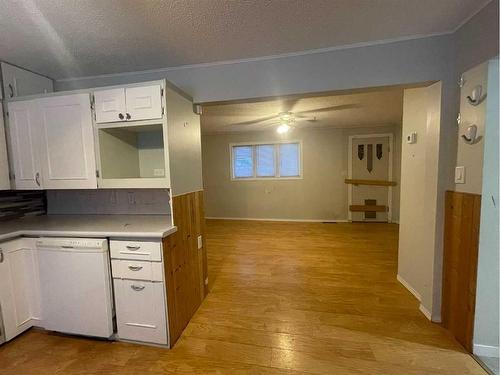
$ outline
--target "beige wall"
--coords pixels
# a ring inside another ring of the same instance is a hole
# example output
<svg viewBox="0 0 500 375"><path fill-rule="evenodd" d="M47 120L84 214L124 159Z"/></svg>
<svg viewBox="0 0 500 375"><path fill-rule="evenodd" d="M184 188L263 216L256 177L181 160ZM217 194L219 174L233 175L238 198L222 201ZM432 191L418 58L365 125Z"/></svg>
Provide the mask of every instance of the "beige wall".
<svg viewBox="0 0 500 375"><path fill-rule="evenodd" d="M394 133L394 179L399 183L393 190L393 221L399 221L399 189L401 132L399 126L388 126L386 127L347 129L320 129L294 130L283 138L274 131L222 134L202 136L202 145L204 180L206 198L206 216L212 217L306 220L347 220L347 187L343 180L347 177L348 143L348 136L358 134ZM303 178L296 180L278 180L230 181L230 163L229 144L240 142L265 142L284 139L302 141Z"/></svg>
<svg viewBox="0 0 500 375"><path fill-rule="evenodd" d="M435 302L435 291L441 287L440 281L441 277L439 268L441 263L436 261L435 244L441 240L437 232L438 212L438 197L441 193L437 190L439 146L440 140L441 106L441 82L425 88L411 89L405 90L403 108L403 137L412 132L417 132L417 142L413 144L402 142L401 161L401 189L398 276L416 295L421 302L421 309L435 320L440 320L440 300Z"/></svg>
<svg viewBox="0 0 500 375"><path fill-rule="evenodd" d="M463 73L465 80L465 85L461 88L460 99L461 124L459 126L459 135L457 147L457 166L464 166L466 175L465 184L455 184L455 190L461 192L481 194L482 182L482 171L483 161L485 117L486 109L486 99L479 106L473 106L468 103L467 97L476 85L482 85L484 94L488 90L487 86L488 62L485 62ZM478 127L478 142L472 145L466 144L461 137L469 126L474 124Z"/></svg>

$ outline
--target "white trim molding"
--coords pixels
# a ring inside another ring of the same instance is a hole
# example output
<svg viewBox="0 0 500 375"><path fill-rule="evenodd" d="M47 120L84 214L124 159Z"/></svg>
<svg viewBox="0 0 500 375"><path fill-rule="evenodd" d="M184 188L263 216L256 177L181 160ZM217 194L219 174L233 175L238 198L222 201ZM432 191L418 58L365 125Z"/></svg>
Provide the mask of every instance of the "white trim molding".
<svg viewBox="0 0 500 375"><path fill-rule="evenodd" d="M498 347L485 345L477 344L473 343L473 353L478 356L491 357L495 358L499 358L500 348Z"/></svg>
<svg viewBox="0 0 500 375"><path fill-rule="evenodd" d="M431 312L421 303L419 307L419 309L423 314L429 321L433 321Z"/></svg>
<svg viewBox="0 0 500 375"><path fill-rule="evenodd" d="M214 220L218 220L251 221L262 221L285 222L293 222L316 223L348 223L348 220L344 219L335 220L327 219L298 219L276 218L259 218L237 217L205 217L205 219Z"/></svg>
<svg viewBox="0 0 500 375"><path fill-rule="evenodd" d="M421 300L421 296L407 281L398 274L397 276L397 280L416 298L420 303Z"/></svg>

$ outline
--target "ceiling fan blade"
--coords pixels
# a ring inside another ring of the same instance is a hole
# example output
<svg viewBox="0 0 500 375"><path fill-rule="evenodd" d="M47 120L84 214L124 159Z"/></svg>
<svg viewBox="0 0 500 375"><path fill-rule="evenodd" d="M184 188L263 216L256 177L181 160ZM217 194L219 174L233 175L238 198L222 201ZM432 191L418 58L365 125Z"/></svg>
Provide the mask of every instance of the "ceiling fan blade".
<svg viewBox="0 0 500 375"><path fill-rule="evenodd" d="M258 119L246 121L225 125L225 127L239 126L252 125L266 122L274 119L279 117L279 115L272 115L274 116L269 116Z"/></svg>
<svg viewBox="0 0 500 375"><path fill-rule="evenodd" d="M280 112L293 112L293 109L295 105L300 99L298 98L294 99L285 99L282 101L282 105L281 107L282 111Z"/></svg>
<svg viewBox="0 0 500 375"><path fill-rule="evenodd" d="M360 104L346 104L344 105L340 105L334 106L315 109L298 112L294 114L298 117L302 114L313 113L317 113L334 111L350 109L360 108Z"/></svg>

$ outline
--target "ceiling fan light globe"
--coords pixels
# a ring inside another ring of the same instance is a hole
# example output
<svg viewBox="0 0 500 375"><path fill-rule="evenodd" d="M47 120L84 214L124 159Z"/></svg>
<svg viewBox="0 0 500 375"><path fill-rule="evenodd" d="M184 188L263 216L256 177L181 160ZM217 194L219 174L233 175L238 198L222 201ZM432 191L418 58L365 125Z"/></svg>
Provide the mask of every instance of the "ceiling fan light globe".
<svg viewBox="0 0 500 375"><path fill-rule="evenodd" d="M286 133L290 130L290 126L287 124L281 124L277 129L277 133L282 134Z"/></svg>

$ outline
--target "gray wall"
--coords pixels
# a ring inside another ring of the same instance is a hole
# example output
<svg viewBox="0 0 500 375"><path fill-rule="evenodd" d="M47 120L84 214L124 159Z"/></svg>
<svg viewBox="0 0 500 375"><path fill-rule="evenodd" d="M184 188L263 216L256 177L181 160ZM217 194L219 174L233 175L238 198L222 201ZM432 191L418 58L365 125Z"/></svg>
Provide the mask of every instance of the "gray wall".
<svg viewBox="0 0 500 375"><path fill-rule="evenodd" d="M433 37L362 47L283 58L219 65L171 69L154 73L137 73L128 75L103 77L61 82L56 82L57 91L63 90L101 86L166 78L191 95L195 102L208 102L290 94L327 91L406 83L412 83L440 79L449 72L448 62L453 54L453 39L451 35Z"/></svg>
<svg viewBox="0 0 500 375"><path fill-rule="evenodd" d="M499 340L499 210L498 206L500 202L499 191L499 87L499 60L494 60L489 64L488 75L488 91L486 121L484 169L484 177L482 189L482 197L479 254L474 336L474 352L481 355L498 356Z"/></svg>
<svg viewBox="0 0 500 375"><path fill-rule="evenodd" d="M206 212L207 217L271 219L312 220L347 220L347 186L344 181L347 176L348 136L357 134L394 133L394 180L399 183L393 190L393 221L399 221L399 190L401 130L399 126L340 129L296 129L282 137L274 131L264 132L254 132L208 135L202 136L202 148ZM278 141L284 139L302 141L303 178L291 180L253 180L231 181L229 143Z"/></svg>

